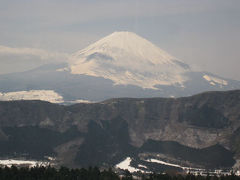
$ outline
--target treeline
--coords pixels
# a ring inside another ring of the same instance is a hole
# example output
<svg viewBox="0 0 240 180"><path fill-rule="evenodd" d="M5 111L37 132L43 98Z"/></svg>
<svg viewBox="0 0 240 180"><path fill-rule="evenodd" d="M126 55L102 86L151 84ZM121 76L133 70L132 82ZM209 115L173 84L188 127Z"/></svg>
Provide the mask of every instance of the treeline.
<svg viewBox="0 0 240 180"><path fill-rule="evenodd" d="M29 167L21 167L11 166L13 167L8 167L0 168L0 180L120 180L119 176L110 169L101 171L96 167L92 168L93 167L89 167L88 169L83 168L79 169L71 169L64 167L57 169L51 166L45 167L44 166L28 168Z"/></svg>
<svg viewBox="0 0 240 180"><path fill-rule="evenodd" d="M96 167L90 167L87 169L83 168L79 169L71 169L64 167L58 169L51 167L35 167L31 168L23 167L18 168L18 167L13 166L11 167L6 167L0 168L0 180L132 180L136 179L149 180L240 180L240 177L234 175L234 174L227 176L223 176L219 177L215 176L195 176L190 174L184 175L154 174L138 174L138 176L134 176L128 171L123 171L120 175L116 173L111 169L101 171Z"/></svg>

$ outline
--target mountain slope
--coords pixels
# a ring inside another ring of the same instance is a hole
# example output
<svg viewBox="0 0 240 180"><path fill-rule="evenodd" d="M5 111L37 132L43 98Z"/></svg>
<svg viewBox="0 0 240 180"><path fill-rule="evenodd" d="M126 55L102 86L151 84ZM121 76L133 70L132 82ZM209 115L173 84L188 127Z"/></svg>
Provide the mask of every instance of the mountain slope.
<svg viewBox="0 0 240 180"><path fill-rule="evenodd" d="M239 110L240 106L240 91L218 92L210 92L183 98L158 98L136 99L130 98L116 99L112 99L98 103L88 104L78 104L69 106L65 106L38 101L22 101L0 102L0 156L4 157L9 156L24 156L41 159L44 156L56 156L59 164L64 164L69 166L108 165L114 165L127 157L133 157L135 161L150 164L146 159L153 158L179 164L186 166L206 168L228 167L234 165L234 159L239 159L240 155L239 144L240 114ZM206 162L201 158L211 154L213 155ZM44 149L42 152L38 144L39 142ZM45 139L47 133L50 139Z"/></svg>
<svg viewBox="0 0 240 180"><path fill-rule="evenodd" d="M145 39L131 32L115 32L91 45L86 48L75 53L70 60L70 69L72 74L82 74L105 78L112 80L115 84L130 85L135 85L144 88L155 88L155 85L172 85L176 84L180 85L187 80L183 73L190 70L189 66L186 64L165 52Z"/></svg>

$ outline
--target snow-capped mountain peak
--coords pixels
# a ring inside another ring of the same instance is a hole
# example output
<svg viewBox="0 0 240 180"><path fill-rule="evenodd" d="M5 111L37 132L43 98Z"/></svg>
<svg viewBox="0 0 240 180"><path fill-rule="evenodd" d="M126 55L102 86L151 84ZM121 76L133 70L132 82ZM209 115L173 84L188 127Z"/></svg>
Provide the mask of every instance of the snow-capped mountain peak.
<svg viewBox="0 0 240 180"><path fill-rule="evenodd" d="M117 54L122 52L120 51L134 55L140 58L146 59L152 63L157 64L170 63L171 59L176 59L153 44L147 40L143 38L132 32L115 32L102 39L82 50L76 53L75 56L77 56L83 53L87 55L88 54L93 52L104 53L110 53L113 57L119 55Z"/></svg>
<svg viewBox="0 0 240 180"><path fill-rule="evenodd" d="M170 55L153 44L149 41L131 32L115 32L89 46L84 49L74 53L70 59L70 65L69 65L71 73L76 74L83 74L92 76L101 77L112 80L115 84L136 85L145 88L151 88L155 89L157 85L166 85L183 84L183 82L187 80L183 73L189 70L189 66L183 62Z"/></svg>

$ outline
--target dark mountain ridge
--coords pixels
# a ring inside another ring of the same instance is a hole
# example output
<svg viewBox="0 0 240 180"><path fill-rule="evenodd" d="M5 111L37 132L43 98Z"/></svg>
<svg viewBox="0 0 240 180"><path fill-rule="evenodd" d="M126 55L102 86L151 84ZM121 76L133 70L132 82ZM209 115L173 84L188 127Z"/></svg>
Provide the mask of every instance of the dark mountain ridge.
<svg viewBox="0 0 240 180"><path fill-rule="evenodd" d="M208 92L189 97L177 98L128 98L112 99L97 103L87 104L82 103L69 106L65 106L41 101L18 101L0 102L0 157L22 156L27 154L27 157L42 159L45 156L56 156L59 164L63 164L69 166L108 165L113 165L119 162L124 158L128 156L132 157L138 162L143 162L145 157L157 157L156 154L163 156L166 159L186 165L194 165L198 167L229 167L234 165L234 160L240 157L239 143L240 117L240 90L223 92ZM208 157L211 154L217 154L204 163L201 157ZM163 149L169 147L168 142L173 142L178 144L171 145L172 149L170 152ZM181 149L187 149L190 153L186 156Z"/></svg>

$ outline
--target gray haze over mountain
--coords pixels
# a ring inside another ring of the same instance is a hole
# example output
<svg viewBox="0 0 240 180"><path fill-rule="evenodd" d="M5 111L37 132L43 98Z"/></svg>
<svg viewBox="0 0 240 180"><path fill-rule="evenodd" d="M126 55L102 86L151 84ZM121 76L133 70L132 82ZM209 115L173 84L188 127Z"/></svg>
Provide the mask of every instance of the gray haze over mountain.
<svg viewBox="0 0 240 180"><path fill-rule="evenodd" d="M0 74L27 70L49 62L62 61L66 61L69 54L78 50L115 31L120 31L125 30L134 32L144 37L176 57L182 60L198 69L205 70L223 76L234 79L240 80L240 53L239 49L240 45L240 0L204 0L200 1L194 0L128 0L117 1L104 0L100 1L94 0L87 1L79 0L81 1L72 0L68 1L58 0L49 1L45 0L39 1L31 1L27 0L17 1L0 0Z"/></svg>

